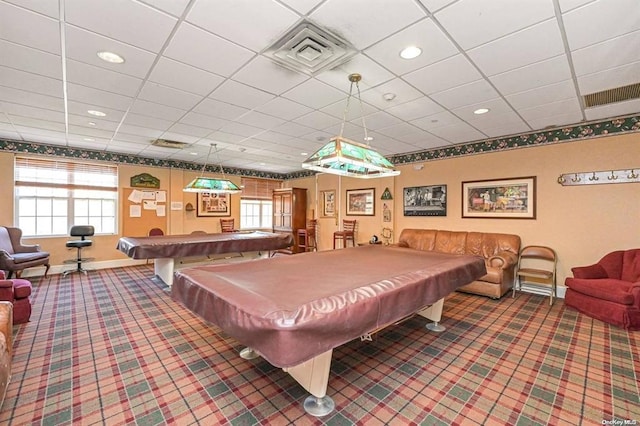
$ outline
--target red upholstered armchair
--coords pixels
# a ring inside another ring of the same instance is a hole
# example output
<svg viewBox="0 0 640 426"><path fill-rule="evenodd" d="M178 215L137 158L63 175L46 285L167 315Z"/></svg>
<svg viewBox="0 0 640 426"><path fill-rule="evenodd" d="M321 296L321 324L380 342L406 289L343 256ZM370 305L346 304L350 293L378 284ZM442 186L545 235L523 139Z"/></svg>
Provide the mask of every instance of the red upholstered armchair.
<svg viewBox="0 0 640 426"><path fill-rule="evenodd" d="M4 301L11 302L13 306L13 324L21 324L29 321L32 310L30 299L32 288L30 281L23 279L5 279L5 272L0 269L0 301Z"/></svg>
<svg viewBox="0 0 640 426"><path fill-rule="evenodd" d="M605 322L630 330L640 330L640 248L622 251L615 251L606 255L594 265L572 268L574 278L568 277L565 282L568 288L565 295L565 305L574 308L582 313Z"/></svg>

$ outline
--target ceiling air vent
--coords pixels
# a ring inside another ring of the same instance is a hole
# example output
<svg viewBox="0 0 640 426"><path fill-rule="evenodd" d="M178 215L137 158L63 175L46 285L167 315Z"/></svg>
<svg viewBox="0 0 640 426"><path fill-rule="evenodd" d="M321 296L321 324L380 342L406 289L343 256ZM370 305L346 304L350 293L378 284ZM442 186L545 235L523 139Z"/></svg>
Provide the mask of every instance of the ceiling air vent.
<svg viewBox="0 0 640 426"><path fill-rule="evenodd" d="M625 101L627 100L640 98L640 83L637 83L629 85L590 94L584 96L584 103L587 108Z"/></svg>
<svg viewBox="0 0 640 426"><path fill-rule="evenodd" d="M157 139L153 141L152 145L160 147L168 148L181 149L190 144L183 142L182 142L163 139Z"/></svg>
<svg viewBox="0 0 640 426"><path fill-rule="evenodd" d="M266 50L265 54L277 63L289 69L312 76L324 70L334 68L346 62L357 53L356 49L336 36L307 22L303 22L288 33Z"/></svg>

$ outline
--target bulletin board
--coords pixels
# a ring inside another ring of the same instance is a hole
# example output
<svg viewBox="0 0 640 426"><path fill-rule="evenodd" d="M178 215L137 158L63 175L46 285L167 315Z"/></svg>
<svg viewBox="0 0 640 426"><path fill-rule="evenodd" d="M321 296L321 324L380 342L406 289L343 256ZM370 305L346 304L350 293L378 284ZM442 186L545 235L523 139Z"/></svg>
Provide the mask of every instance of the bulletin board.
<svg viewBox="0 0 640 426"><path fill-rule="evenodd" d="M123 236L130 237L138 237L147 236L150 229L155 228L160 228L167 235L167 196L166 191L162 190L135 188L123 188L122 201L122 228Z"/></svg>

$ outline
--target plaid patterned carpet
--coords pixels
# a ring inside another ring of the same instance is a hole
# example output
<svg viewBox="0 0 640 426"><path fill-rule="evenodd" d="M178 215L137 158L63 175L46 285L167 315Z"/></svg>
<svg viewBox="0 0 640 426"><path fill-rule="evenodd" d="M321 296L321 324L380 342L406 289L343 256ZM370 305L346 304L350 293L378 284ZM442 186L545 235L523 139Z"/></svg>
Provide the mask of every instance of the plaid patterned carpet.
<svg viewBox="0 0 640 426"><path fill-rule="evenodd" d="M63 278L57 275L34 282L34 311L30 323L17 327L12 381L0 415L0 424L178 424L285 425L326 424L407 425L488 424L533 425L556 424L593 425L616 419L640 420L639 382L640 368L639 333L626 332L565 309L561 299L550 309L547 298L521 293L517 298L503 297L500 301L455 293L445 303L444 333L438 335L423 328L427 320L417 317L377 334L372 342L353 341L334 351L328 394L335 399L336 411L320 420L305 413L301 405L307 393L288 375L259 358L248 362L238 356L241 345L172 301L165 288L152 278L153 265L89 272L88 277L76 274Z"/></svg>

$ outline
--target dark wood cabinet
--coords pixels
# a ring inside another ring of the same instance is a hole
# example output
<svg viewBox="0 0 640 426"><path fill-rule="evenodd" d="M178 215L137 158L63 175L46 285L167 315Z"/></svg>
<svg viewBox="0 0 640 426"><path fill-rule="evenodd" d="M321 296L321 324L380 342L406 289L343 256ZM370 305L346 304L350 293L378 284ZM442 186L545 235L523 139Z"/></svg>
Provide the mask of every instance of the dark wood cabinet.
<svg viewBox="0 0 640 426"><path fill-rule="evenodd" d="M291 233L294 239L294 243L293 252L298 253L297 239L296 237L298 229L306 229L306 223L307 191L305 188L283 188L281 189L274 189L273 194L273 232L282 232Z"/></svg>

